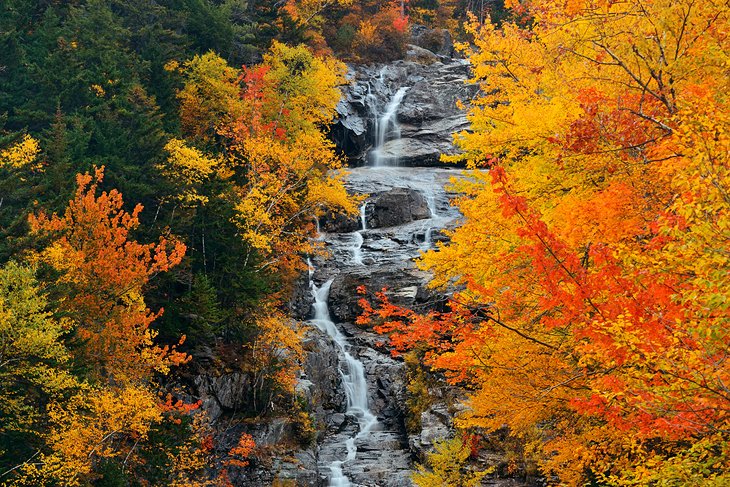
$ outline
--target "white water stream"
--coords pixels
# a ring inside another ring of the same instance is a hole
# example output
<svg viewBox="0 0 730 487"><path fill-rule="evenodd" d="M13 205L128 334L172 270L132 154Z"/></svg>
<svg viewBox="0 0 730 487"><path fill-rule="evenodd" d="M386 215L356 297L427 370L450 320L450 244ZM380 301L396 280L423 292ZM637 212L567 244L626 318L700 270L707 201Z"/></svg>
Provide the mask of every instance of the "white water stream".
<svg viewBox="0 0 730 487"><path fill-rule="evenodd" d="M397 111L409 87L400 87L391 99L387 104L383 113L379 114L374 105L370 107L375 116L375 144L370 154L371 164L376 167L386 165L397 165L398 161L398 156L383 155L384 145L390 140L396 140L400 138L400 128L397 119ZM368 97L369 102L374 103L375 98Z"/></svg>
<svg viewBox="0 0 730 487"><path fill-rule="evenodd" d="M361 228L358 230L352 233L352 263L356 265L363 265L362 254L362 246L364 242L363 231L367 230L366 213L366 207L367 203L365 201L360 208L360 222Z"/></svg>
<svg viewBox="0 0 730 487"><path fill-rule="evenodd" d="M350 487L350 481L344 474L342 468L343 463L352 461L356 458L357 452L356 441L373 430L378 424L377 418L370 411L368 407L368 389L363 364L349 353L350 346L345 337L331 319L327 302L332 281L331 279L318 288L312 280L313 268L310 262L310 285L314 299L313 309L314 317L311 321L334 341L344 359L345 370L339 369L347 400L347 413L357 418L359 429L358 434L346 441L347 454L345 460L335 460L330 466L330 487Z"/></svg>

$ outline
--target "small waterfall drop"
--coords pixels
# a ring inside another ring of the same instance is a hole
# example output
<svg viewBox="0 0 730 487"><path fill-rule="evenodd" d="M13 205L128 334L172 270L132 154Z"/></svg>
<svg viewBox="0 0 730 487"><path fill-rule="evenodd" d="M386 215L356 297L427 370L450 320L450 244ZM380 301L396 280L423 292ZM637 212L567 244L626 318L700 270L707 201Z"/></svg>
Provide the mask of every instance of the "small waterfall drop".
<svg viewBox="0 0 730 487"><path fill-rule="evenodd" d="M409 87L400 87L386 106L383 113L379 114L375 108L370 108L375 117L375 144L370 154L370 159L373 166L393 165L397 165L398 161L397 156L385 156L382 154L384 145L390 140L396 140L400 138L400 129L397 119L397 111ZM368 98L372 104L374 97Z"/></svg>
<svg viewBox="0 0 730 487"><path fill-rule="evenodd" d="M366 216L367 202L363 202L363 203L360 208L360 216L361 230L367 230L367 218Z"/></svg>
<svg viewBox="0 0 730 487"><path fill-rule="evenodd" d="M327 303L330 289L333 280L331 279L318 288L312 280L313 268L309 261L310 279L309 283L314 299L313 307L314 317L311 322L331 338L341 353L345 367L344 371L341 367L340 371L347 401L347 412L357 418L359 430L355 436L346 440L345 445L347 453L345 460L336 460L330 466L330 487L347 487L351 485L349 479L344 475L342 467L345 462L349 462L355 459L357 454L356 440L370 433L378 424L377 418L370 412L368 405L368 388L363 363L349 353L350 346L346 338L331 319Z"/></svg>
<svg viewBox="0 0 730 487"><path fill-rule="evenodd" d="M364 242L364 239L361 231L357 231L352 234L353 235L352 258L352 263L356 265L363 265L362 254L362 246Z"/></svg>
<svg viewBox="0 0 730 487"><path fill-rule="evenodd" d="M358 230L352 233L352 263L356 265L363 265L362 254L362 248L364 241L363 231L367 230L366 213L366 207L367 203L364 201L360 208L360 222L361 228Z"/></svg>

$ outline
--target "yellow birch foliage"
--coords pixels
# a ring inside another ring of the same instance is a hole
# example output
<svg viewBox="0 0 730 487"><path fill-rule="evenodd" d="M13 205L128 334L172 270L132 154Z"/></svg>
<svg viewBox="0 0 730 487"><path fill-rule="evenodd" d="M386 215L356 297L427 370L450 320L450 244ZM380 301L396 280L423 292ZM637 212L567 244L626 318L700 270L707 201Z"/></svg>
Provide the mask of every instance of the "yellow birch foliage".
<svg viewBox="0 0 730 487"><path fill-rule="evenodd" d="M469 470L468 462L471 452L468 446L460 438L456 437L451 439L443 439L435 443L433 452L428 454L426 465L418 464L412 478L417 487L443 487L447 486L458 487L476 487L480 485L483 478L487 475L488 471L473 472Z"/></svg>
<svg viewBox="0 0 730 487"><path fill-rule="evenodd" d="M36 161L40 151L39 142L27 134L23 136L22 140L14 144L7 148L0 151L0 167L3 166L16 169L27 168L35 170L40 169L40 164Z"/></svg>
<svg viewBox="0 0 730 487"><path fill-rule="evenodd" d="M71 355L61 340L72 328L72 322L55 319L48 310L47 299L34 275L34 269L11 261L0 269L0 419L0 436L3 444L9 444L6 439L21 434L36 439L41 436L42 426L45 420L44 411L37 406L39 402L62 400L62 395L74 390L78 385L77 379L69 373ZM8 452L0 451L3 456Z"/></svg>
<svg viewBox="0 0 730 487"><path fill-rule="evenodd" d="M157 397L144 386L130 386L119 388L90 389L74 397L64 404L52 406L50 413L54 426L48 440L53 453L43 458L43 473L70 487L83 484L94 478L94 467L99 461L109 458L123 458L134 454L133 448L136 442L145 442L151 427L162 420L162 416Z"/></svg>
<svg viewBox="0 0 730 487"><path fill-rule="evenodd" d="M182 64L181 68L173 64L170 69L179 69L184 73L186 80L184 87L177 95L180 103L180 116L183 133L197 142L204 143L212 143L219 128L235 120L240 114L240 106L239 89L237 85L238 73L236 69L232 68L221 58L212 52L202 55L198 55Z"/></svg>
<svg viewBox="0 0 730 487"><path fill-rule="evenodd" d="M210 178L221 164L220 158L210 158L194 147L190 147L182 140L172 138L165 146L165 150L168 154L167 160L158 167L164 177L175 183L175 187L179 189L179 197L182 202L189 204L199 203L204 204L208 202L208 197L200 192L200 186Z"/></svg>
<svg viewBox="0 0 730 487"><path fill-rule="evenodd" d="M260 65L246 70L242 75L244 112L234 125L220 131L229 140L230 168L244 168L246 176L245 184L236 185L235 191L238 196L236 222L246 241L264 257L264 266L289 274L301 265L300 254L313 250L309 239L314 228L311 221L326 208L353 214L357 211L356 202L346 194L340 174L332 172L341 168L341 162L335 153L333 143L326 138L324 130L334 118L335 108L341 96L337 86L344 83L345 66L330 58L316 57L303 46L291 47L276 42Z"/></svg>

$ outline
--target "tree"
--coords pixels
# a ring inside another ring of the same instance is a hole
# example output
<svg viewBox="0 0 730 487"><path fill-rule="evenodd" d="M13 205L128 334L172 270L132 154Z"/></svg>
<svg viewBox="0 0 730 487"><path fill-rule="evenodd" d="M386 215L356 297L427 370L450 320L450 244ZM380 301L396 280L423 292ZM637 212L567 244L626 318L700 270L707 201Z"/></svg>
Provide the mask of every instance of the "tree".
<svg viewBox="0 0 730 487"><path fill-rule="evenodd" d="M341 167L341 162L334 152L334 146L326 137L322 129L331 122L340 93L337 87L344 82L344 65L331 59L316 57L304 47L289 47L276 42L259 66L244 69L239 76L220 59L211 54L193 60L185 64L186 84L180 95L183 120L192 119L190 132L209 143L214 136L219 137L227 155L219 170L219 177L230 180L235 202L236 216L234 220L247 244L263 258L262 267L289 272L301 265L299 255L310 250L309 238L313 218L325 205L353 213L357 210L345 192L340 177L327 172Z"/></svg>
<svg viewBox="0 0 730 487"><path fill-rule="evenodd" d="M96 193L103 176L102 167L93 175L78 175L76 195L62 216L41 214L30 217L30 224L33 231L41 235L50 235L53 242L38 256L40 261L47 264L58 272L57 287L61 308L78 322L76 332L84 358L93 368L97 377L121 383L142 381L155 372L167 373L170 366L186 361L186 356L169 347L159 347L153 343L156 333L149 325L162 313L149 311L144 304L143 290L151 277L180 263L186 248L181 242L160 237L158 244L141 244L129 238L129 233L139 226L138 216L143 208L138 204L132 213L124 212L122 196L118 191L102 192L97 198Z"/></svg>
<svg viewBox="0 0 730 487"><path fill-rule="evenodd" d="M52 316L47 300L34 275L34 269L11 261L0 270L0 455L3 474L32 456L43 443L42 432L48 420L44 407L51 402L61 401L79 387L78 379L70 373L71 355L63 342L63 337L73 329L73 323L67 319L58 320Z"/></svg>
<svg viewBox="0 0 730 487"><path fill-rule="evenodd" d="M190 358L173 347L154 344L156 333L149 325L161 312L153 313L145 306L144 293L151 277L181 262L186 247L180 243L163 238L156 244L140 244L129 237L139 225L140 204L130 214L123 209L122 195L116 190L96 194L103 177L103 167L92 176L88 174L78 175L76 195L62 216L41 214L30 218L31 229L39 238L49 240L46 248L32 258L51 269L44 272L57 307L58 321L47 310L30 270L11 264L0 275L0 325L3 391L8 407L1 412L9 418L6 433L34 433L37 451L8 470L11 485L82 485L116 476L147 481L154 479L145 464L156 449L154 438L171 425L180 425L177 438L169 438L164 448L168 458L159 461L166 467L168 485L205 485L190 477L204 465L205 451L194 440L202 422L189 419L197 405L161 400L156 390L156 374L166 374L171 366L186 362ZM61 340L73 334L73 339L68 350ZM23 380L31 390L17 391ZM72 358L77 370L74 375L69 373ZM33 392L42 399L39 410Z"/></svg>
<svg viewBox="0 0 730 487"><path fill-rule="evenodd" d="M649 1L512 4L518 21L470 26L475 41L468 53L482 94L468 110L472 129L455 137L469 166L490 168L457 186L464 196L458 201L466 223L452 233L451 244L424 256L423 267L434 272L435 287L455 282L464 289L453 297L452 312L423 318L387 309L377 318L403 346L426 342L431 348L429 362L470 391L469 411L458 419L461 427L494 430L506 423L515 437L532 438L544 474L570 486L595 481L618 485L695 481L727 483L728 378L728 269L728 138L726 57L728 9L720 3Z"/></svg>
<svg viewBox="0 0 730 487"><path fill-rule="evenodd" d="M451 439L443 439L435 443L433 452L429 453L427 462L428 467L418 464L412 478L417 487L443 487L447 486L460 487L475 487L481 485L481 480L489 471L475 472L468 471L467 460L471 453L469 448L460 438L456 437Z"/></svg>

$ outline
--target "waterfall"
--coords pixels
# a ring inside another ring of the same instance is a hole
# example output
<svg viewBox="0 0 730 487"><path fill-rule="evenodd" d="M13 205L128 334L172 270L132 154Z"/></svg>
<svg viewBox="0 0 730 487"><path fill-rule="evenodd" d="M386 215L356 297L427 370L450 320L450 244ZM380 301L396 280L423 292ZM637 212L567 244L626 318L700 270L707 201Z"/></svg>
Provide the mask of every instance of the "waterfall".
<svg viewBox="0 0 730 487"><path fill-rule="evenodd" d="M378 423L377 419L369 410L367 397L368 390L363 363L349 353L350 346L345 337L331 319L327 303L330 289L333 280L331 279L318 288L312 281L313 269L310 262L310 286L314 299L313 309L314 317L311 322L330 337L336 345L344 359L345 369L339 369L347 400L347 412L357 418L359 430L354 437L347 439L345 443L347 454L345 460L336 460L330 466L330 487L350 487L350 482L343 472L342 467L345 462L349 462L355 459L357 454L356 441L371 432Z"/></svg>
<svg viewBox="0 0 730 487"><path fill-rule="evenodd" d="M308 295L313 297L311 328L318 329L313 333L328 341L321 348L326 362L317 362L318 367L331 365L321 385L326 388L327 404L321 417L325 428L313 459L322 485L333 487L377 486L386 487L410 487L413 465L407 437L399 418L404 406L395 402L402 396L401 381L402 365L374 345L381 339L368 329L359 329L352 323L357 312L351 308L358 298L350 293L353 285L362 284L371 287L373 283L384 282L407 304L413 287L422 281L413 261L425 251L433 250L441 232L456 220L459 211L447 204L449 196L445 187L458 172L448 168L394 167L374 167L369 165L349 169L347 177L348 187L354 194L369 194L369 200L360 202L355 222L322 226L324 247L332 257L320 268L310 268ZM422 218L386 227L379 224L375 214L386 207L376 203L379 193L401 188L419 192L422 196L407 204L417 209ZM343 316L342 324L335 316L335 309ZM340 276L334 284L327 280L334 275Z"/></svg>
<svg viewBox="0 0 730 487"><path fill-rule="evenodd" d="M360 222L362 228L352 233L352 263L356 265L363 265L362 254L362 248L364 241L363 231L367 230L366 215L366 201L360 206Z"/></svg>
<svg viewBox="0 0 730 487"><path fill-rule="evenodd" d="M397 156L384 156L382 153L384 144L390 140L396 140L400 138L400 129L397 119L397 111L409 87L400 87L386 106L383 114L378 114L377 110L370 108L375 117L375 144L371 152L371 161L373 166L393 165L397 165L398 160ZM367 97L373 103L374 98Z"/></svg>
<svg viewBox="0 0 730 487"><path fill-rule="evenodd" d="M360 216L361 230L367 230L367 223L366 214L367 202L363 202L363 203L360 208Z"/></svg>
<svg viewBox="0 0 730 487"><path fill-rule="evenodd" d="M430 213L430 217L433 218L437 217L437 210L436 205L435 196L431 191L430 193L426 195L426 200Z"/></svg>

